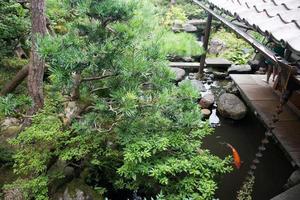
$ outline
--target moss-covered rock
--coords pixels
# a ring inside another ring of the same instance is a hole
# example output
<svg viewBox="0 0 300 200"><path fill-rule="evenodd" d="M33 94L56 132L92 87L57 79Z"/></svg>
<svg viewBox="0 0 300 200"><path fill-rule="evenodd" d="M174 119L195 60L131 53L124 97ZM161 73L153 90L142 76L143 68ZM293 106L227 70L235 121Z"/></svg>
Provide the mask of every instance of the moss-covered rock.
<svg viewBox="0 0 300 200"><path fill-rule="evenodd" d="M63 191L64 192L59 192L52 197L53 200L55 199L64 200L102 200L104 199L102 195L98 193L84 182L82 179L74 179L74 180L67 184L61 191Z"/></svg>

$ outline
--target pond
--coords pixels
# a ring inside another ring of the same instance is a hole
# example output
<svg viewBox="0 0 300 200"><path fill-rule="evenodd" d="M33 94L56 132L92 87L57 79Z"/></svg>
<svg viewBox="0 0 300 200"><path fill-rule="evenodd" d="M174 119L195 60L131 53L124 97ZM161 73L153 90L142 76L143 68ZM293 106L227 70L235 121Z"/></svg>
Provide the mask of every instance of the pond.
<svg viewBox="0 0 300 200"><path fill-rule="evenodd" d="M219 144L223 142L229 143L234 146L239 153L243 163L240 169L234 169L234 171L222 177L219 184L219 188L215 196L221 200L229 200L236 199L237 193L246 177L248 171L258 149L260 142L263 138L265 130L264 126L260 122L250 111L245 118L239 121L233 121L220 117L220 126L217 126L213 135L207 137L204 141L204 147L208 149L213 153L223 158L227 155L231 155L231 150L225 145ZM253 200L268 200L280 193L283 192L283 186L286 182L289 176L293 172L293 168L280 148L271 140L269 144L266 145L266 151L264 151L263 156L255 171L255 182L253 196Z"/></svg>

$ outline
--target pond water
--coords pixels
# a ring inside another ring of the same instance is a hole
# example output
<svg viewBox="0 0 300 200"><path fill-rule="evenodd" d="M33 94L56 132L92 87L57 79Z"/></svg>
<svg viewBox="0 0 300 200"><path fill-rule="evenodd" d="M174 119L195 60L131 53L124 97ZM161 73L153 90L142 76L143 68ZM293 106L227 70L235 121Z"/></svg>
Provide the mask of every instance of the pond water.
<svg viewBox="0 0 300 200"><path fill-rule="evenodd" d="M250 112L248 112L247 116L243 119L239 121L230 120L219 117L220 121L220 125L216 127L214 134L205 138L203 147L207 148L213 153L223 158L228 155L231 155L231 150L225 145L219 143L226 142L234 146L239 153L243 163L240 169L236 169L232 172L223 176L219 182L219 189L217 190L216 197L221 200L232 200L236 199L237 191L240 189L250 167L251 163L254 158L261 140L263 139L265 128L255 116ZM268 200L283 191L283 186L293 170L293 168L279 147L271 140L270 143L266 145L266 151L264 151L263 156L255 171L255 181L253 197L254 200Z"/></svg>

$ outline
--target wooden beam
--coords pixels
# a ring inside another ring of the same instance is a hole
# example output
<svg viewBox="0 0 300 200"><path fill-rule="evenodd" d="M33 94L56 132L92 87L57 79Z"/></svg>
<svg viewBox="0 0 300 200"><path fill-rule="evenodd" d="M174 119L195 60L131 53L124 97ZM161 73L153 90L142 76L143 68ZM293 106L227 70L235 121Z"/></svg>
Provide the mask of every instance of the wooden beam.
<svg viewBox="0 0 300 200"><path fill-rule="evenodd" d="M204 38L203 41L203 47L205 51L204 54L201 55L200 64L198 74L199 72L199 77L202 77L203 75L204 66L205 64L206 54L208 50L208 45L211 29L212 17L213 17L211 13L208 12L208 16L206 25Z"/></svg>

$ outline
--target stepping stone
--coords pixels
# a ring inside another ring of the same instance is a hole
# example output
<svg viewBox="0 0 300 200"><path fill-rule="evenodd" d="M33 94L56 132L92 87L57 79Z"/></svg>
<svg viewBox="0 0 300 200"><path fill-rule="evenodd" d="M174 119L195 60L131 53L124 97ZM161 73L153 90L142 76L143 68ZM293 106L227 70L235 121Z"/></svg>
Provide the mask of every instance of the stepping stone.
<svg viewBox="0 0 300 200"><path fill-rule="evenodd" d="M172 67L174 67L186 69L198 69L200 65L200 63L198 62L170 62L169 66Z"/></svg>
<svg viewBox="0 0 300 200"><path fill-rule="evenodd" d="M200 19L191 19L193 20L188 20L187 23L190 24L194 25L195 26L203 25L204 27L206 24L206 20Z"/></svg>
<svg viewBox="0 0 300 200"><path fill-rule="evenodd" d="M250 65L232 65L232 66L227 69L229 70L227 70L229 74L247 74L252 72L252 70Z"/></svg>
<svg viewBox="0 0 300 200"><path fill-rule="evenodd" d="M206 58L205 63L207 68L208 67L223 68L225 69L231 66L233 64L230 61L224 58Z"/></svg>

